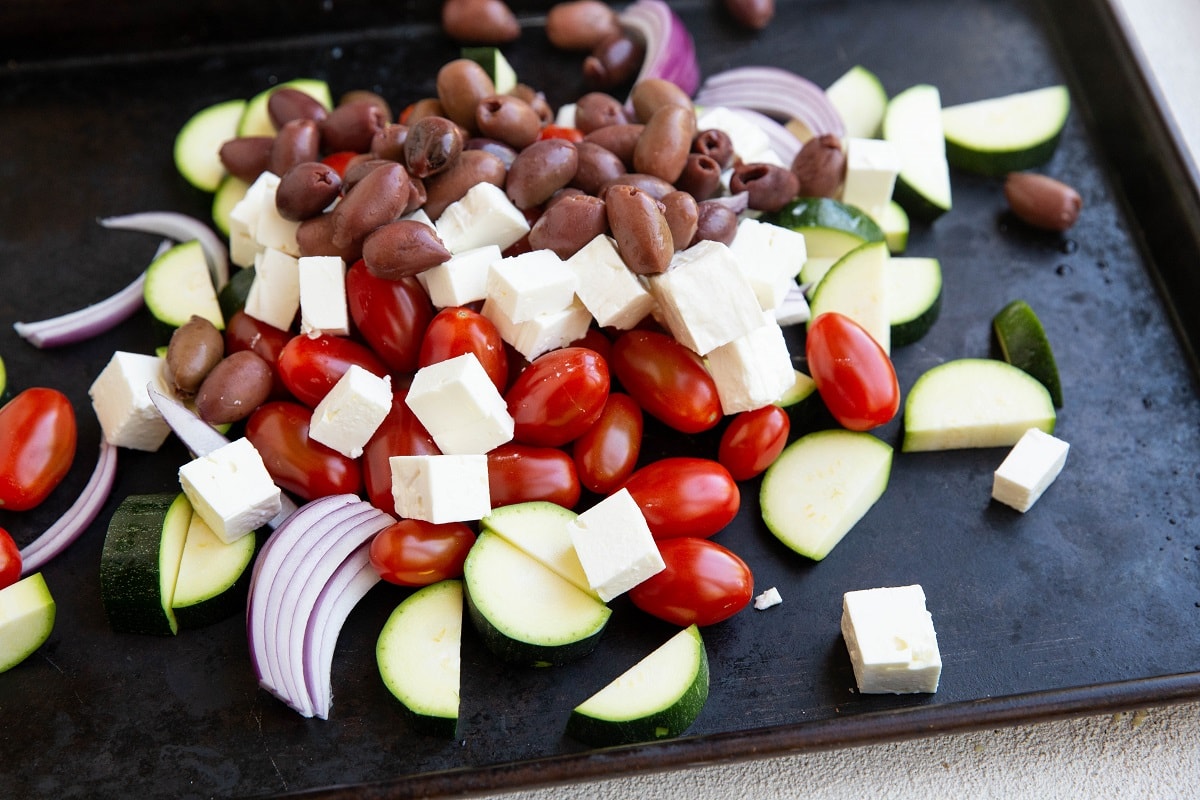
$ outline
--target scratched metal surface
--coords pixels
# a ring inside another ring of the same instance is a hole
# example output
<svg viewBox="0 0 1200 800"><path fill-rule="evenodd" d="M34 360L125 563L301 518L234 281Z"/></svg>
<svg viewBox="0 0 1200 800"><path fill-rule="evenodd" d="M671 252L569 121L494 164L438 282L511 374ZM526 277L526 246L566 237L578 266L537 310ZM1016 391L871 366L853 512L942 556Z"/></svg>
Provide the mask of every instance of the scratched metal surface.
<svg viewBox="0 0 1200 800"><path fill-rule="evenodd" d="M1025 297L1040 315L1057 354L1066 394L1057 432L1073 446L1064 472L1031 513L1023 516L989 502L991 476L1003 450L897 454L887 495L825 561L815 565L777 545L758 519L755 482L746 483L741 516L717 538L751 564L758 590L778 586L785 603L766 612L749 611L704 632L712 669L711 699L686 740L592 753L562 734L567 711L670 632L618 599L611 627L593 657L553 670L514 669L496 662L470 633L463 642L463 720L455 743L423 737L407 728L374 671L373 638L403 591L379 586L355 611L338 641L331 720L305 721L255 686L239 619L167 639L110 632L98 596L97 567L104 525L122 495L170 489L184 451L173 440L158 454L123 453L116 489L96 527L44 573L60 605L56 632L34 658L0 677L0 780L19 797L256 796L352 785L354 795L455 794L752 755L787 747L828 746L1200 694L1200 536L1196 519L1200 405L1194 377L1138 241L1165 246L1168 234L1145 228L1121 201L1096 121L1105 109L1085 109L1080 92L1062 144L1046 171L1078 187L1086 203L1079 225L1065 237L1032 233L1006 215L998 181L954 174L954 211L912 232L909 253L940 257L946 278L942 315L927 338L894 354L903 391L926 369L951 358L990 354L990 316L1010 299ZM218 46L156 55L7 68L0 72L0 265L0 353L9 365L10 390L44 383L64 388L80 410L81 450L75 470L45 508L24 516L0 512L0 522L24 544L68 504L94 464L98 428L87 408L86 387L115 348L148 351L157 341L148 316L141 314L97 341L39 353L17 339L8 323L64 312L101 298L133 279L155 250L154 238L100 230L97 216L162 208L205 216L208 200L186 187L171 167L171 137L190 112L219 99L249 95L279 79L309 74L329 79L336 92L363 86L382 91L398 106L432 91L434 67L456 53L431 27L418 25L250 47ZM827 84L856 62L875 70L892 93L922 81L937 84L947 105L1076 79L1083 54L1054 38L1034 6L1020 2L863 0L859 2L781 2L776 23L759 37L734 31L707 3L680 4L708 74L731 65L775 63ZM847 590L914 582L926 588L945 663L941 688L933 697L860 697L838 631L841 593ZM548 53L533 26L509 55L519 74L560 102L579 94L575 57ZM657 431L646 452L712 452L713 436L684 441ZM876 432L898 444L900 424Z"/></svg>

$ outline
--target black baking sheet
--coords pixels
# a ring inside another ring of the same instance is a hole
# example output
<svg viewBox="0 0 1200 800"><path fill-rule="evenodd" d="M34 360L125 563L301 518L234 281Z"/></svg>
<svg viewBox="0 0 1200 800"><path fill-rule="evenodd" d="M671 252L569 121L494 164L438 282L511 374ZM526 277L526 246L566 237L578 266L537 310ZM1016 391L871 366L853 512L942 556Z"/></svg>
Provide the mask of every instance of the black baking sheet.
<svg viewBox="0 0 1200 800"><path fill-rule="evenodd" d="M60 610L54 634L35 656L0 678L0 782L20 797L209 797L299 793L356 796L457 795L1200 698L1200 536L1196 517L1200 411L1188 323L1196 251L1193 184L1106 4L1076 0L1053 7L1000 0L781 2L772 28L756 35L735 30L711 2L676 5L695 36L705 75L730 66L776 64L826 85L857 62L877 72L891 94L917 83L935 83L946 105L1067 81L1076 102L1061 147L1044 170L1077 187L1086 203L1078 225L1064 236L1031 232L1006 214L999 181L954 173L954 209L931 226L914 226L908 253L940 257L946 281L941 318L926 339L893 354L904 391L924 369L952 358L990 354L990 317L1011 298L1026 298L1040 315L1058 358L1066 398L1057 433L1072 445L1065 471L1028 515L989 502L992 475L1004 449L896 455L889 491L852 533L819 565L792 554L772 539L757 517L756 482L744 484L742 514L717 540L737 551L754 570L757 591L777 586L785 602L765 612L749 610L704 632L713 672L710 703L683 740L592 752L562 734L567 711L671 632L621 601L595 655L566 667L534 671L500 665L468 633L463 646L463 714L458 741L448 742L411 732L376 675L373 639L404 590L381 585L355 610L339 640L333 675L334 703L330 720L304 720L256 686L239 618L169 639L113 634L99 602L97 573L104 526L118 500L129 493L169 490L185 453L173 439L157 455L124 451L114 494L91 531L44 572ZM9 323L57 314L99 300L132 280L152 257L155 237L101 230L96 217L162 208L208 217L208 199L186 186L171 166L172 136L186 117L206 105L301 75L328 79L335 92L370 87L398 107L432 92L436 67L457 53L431 22L392 9L369 29L253 43L163 40L163 47L74 58L12 59L0 72L0 354L8 364L9 393L42 383L66 390L80 412L80 453L71 476L41 510L0 520L23 545L72 501L94 464L98 430L85 390L115 349L147 352L159 341L145 312L96 341L39 352L17 338ZM944 663L941 687L933 696L858 696L838 628L841 594L848 590L920 582L935 620ZM533 16L520 42L505 49L519 74L560 103L581 93L577 56L550 53ZM703 453L713 439L701 437L677 446ZM898 446L900 426L895 422L877 433Z"/></svg>

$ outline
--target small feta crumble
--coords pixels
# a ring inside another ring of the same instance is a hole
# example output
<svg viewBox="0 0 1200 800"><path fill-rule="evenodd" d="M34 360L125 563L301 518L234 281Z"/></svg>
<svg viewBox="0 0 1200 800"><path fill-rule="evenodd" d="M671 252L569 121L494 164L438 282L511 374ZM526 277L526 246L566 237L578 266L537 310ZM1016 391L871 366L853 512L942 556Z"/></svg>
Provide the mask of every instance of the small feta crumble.
<svg viewBox="0 0 1200 800"><path fill-rule="evenodd" d="M492 244L456 253L446 262L417 274L417 278L429 295L432 303L439 308L443 308L466 305L486 298L489 272L492 264L501 259L501 248Z"/></svg>
<svg viewBox="0 0 1200 800"><path fill-rule="evenodd" d="M1023 513L1028 511L1060 473L1065 463L1069 448L1068 443L1037 428L1027 430L1010 451L994 474L992 498Z"/></svg>
<svg viewBox="0 0 1200 800"><path fill-rule="evenodd" d="M346 268L344 260L337 256L306 256L298 259L299 301L301 316L301 333L314 336L322 334L345 336L349 334L350 328L345 282Z"/></svg>
<svg viewBox="0 0 1200 800"><path fill-rule="evenodd" d="M362 455L364 447L390 412L392 403L391 378L387 376L380 377L353 363L313 410L309 432L310 438L350 458L357 458Z"/></svg>
<svg viewBox="0 0 1200 800"><path fill-rule="evenodd" d="M580 514L566 526L590 586L605 603L666 568L642 511L627 489L621 489Z"/></svg>
<svg viewBox="0 0 1200 800"><path fill-rule="evenodd" d="M392 491L397 515L403 518L419 519L437 524L448 522L479 520L489 513L491 504L486 455L453 455L393 456L389 458L392 481Z"/></svg>
<svg viewBox="0 0 1200 800"><path fill-rule="evenodd" d="M552 250L540 249L493 261L490 268L487 283L487 298L512 322L516 324L532 320L540 316L561 311L571 305L574 300L577 280L574 272L565 267L562 260Z"/></svg>
<svg viewBox="0 0 1200 800"><path fill-rule="evenodd" d="M895 182L901 167L900 155L895 143L886 140L849 137L845 140L846 168L841 197L842 202L857 207L878 221L882 218L884 208L892 197Z"/></svg>
<svg viewBox="0 0 1200 800"><path fill-rule="evenodd" d="M508 411L507 404L474 353L468 353L423 367L413 377L405 402L426 429L443 454L482 454L512 439L516 424Z"/></svg>
<svg viewBox="0 0 1200 800"><path fill-rule="evenodd" d="M198 457L180 467L178 475L182 489L195 510L221 540L227 543L235 541L268 522L281 511L281 492L270 476L260 455L249 440L243 437L219 448L206 456Z"/></svg>
<svg viewBox="0 0 1200 800"><path fill-rule="evenodd" d="M937 692L942 664L932 617L926 607L926 599L922 586L914 585L854 591L844 593L841 630L849 652L858 689L863 694L891 693L896 694Z"/></svg>
<svg viewBox="0 0 1200 800"><path fill-rule="evenodd" d="M648 287L657 304L656 311L672 335L680 342L702 356L760 326L763 320L763 313L753 289L727 245L711 240L704 240L674 255L667 272L648 276Z"/></svg>
<svg viewBox="0 0 1200 800"><path fill-rule="evenodd" d="M89 395L106 441L113 446L152 452L159 449L170 433L170 429L151 401L147 386L153 384L165 394L172 394L163 380L163 358L117 350L89 388Z"/></svg>
<svg viewBox="0 0 1200 800"><path fill-rule="evenodd" d="M781 595L776 587L771 587L754 598L754 608L757 610L763 610L781 604L783 601Z"/></svg>
<svg viewBox="0 0 1200 800"><path fill-rule="evenodd" d="M481 313L495 325L502 338L529 361L551 350L567 346L585 335L593 318L584 305L577 298L567 307L559 311L539 315L533 319L518 323L512 322L490 297L482 306Z"/></svg>
<svg viewBox="0 0 1200 800"><path fill-rule="evenodd" d="M756 409L777 402L795 384L795 371L787 345L780 327L772 317L760 317L761 324L750 332L711 351L706 358L706 364L716 386L723 413L727 415Z"/></svg>
<svg viewBox="0 0 1200 800"><path fill-rule="evenodd" d="M244 307L245 314L281 330L289 330L300 306L300 282L298 260L279 250L267 247L255 257L255 273Z"/></svg>
<svg viewBox="0 0 1200 800"><path fill-rule="evenodd" d="M575 293L599 326L628 331L653 311L654 300L640 280L625 264L618 252L613 239L601 233L563 263L575 274L578 284Z"/></svg>
<svg viewBox="0 0 1200 800"><path fill-rule="evenodd" d="M461 199L450 204L435 222L435 230L446 248L453 254L492 244L503 250L516 242L529 231L530 225L524 215L508 198L503 189L489 183L479 183L472 187Z"/></svg>
<svg viewBox="0 0 1200 800"><path fill-rule="evenodd" d="M729 247L743 273L752 287L763 311L773 311L784 302L807 257L804 235L783 227L749 218L739 221L735 237Z"/></svg>

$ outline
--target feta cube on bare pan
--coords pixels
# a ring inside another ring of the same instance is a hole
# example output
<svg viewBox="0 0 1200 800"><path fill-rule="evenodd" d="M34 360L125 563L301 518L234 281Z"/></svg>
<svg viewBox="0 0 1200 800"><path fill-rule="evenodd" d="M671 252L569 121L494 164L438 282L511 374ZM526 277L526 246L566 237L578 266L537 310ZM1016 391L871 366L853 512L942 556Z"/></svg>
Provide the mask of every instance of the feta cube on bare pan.
<svg viewBox="0 0 1200 800"><path fill-rule="evenodd" d="M440 450L446 454L482 454L512 439L515 426L504 399L473 352L423 367L414 374L405 402L432 437Z"/></svg>
<svg viewBox="0 0 1200 800"><path fill-rule="evenodd" d="M716 386L723 413L727 415L756 409L778 401L795 384L795 371L787 345L780 327L772 318L766 317L760 312L760 326L730 342L712 350L704 360Z"/></svg>
<svg viewBox="0 0 1200 800"><path fill-rule="evenodd" d="M667 272L649 276L647 280L649 291L656 301L658 314L667 328L678 341L702 356L760 326L763 320L762 309L752 288L728 247L718 242L706 240L674 255Z"/></svg>
<svg viewBox="0 0 1200 800"><path fill-rule="evenodd" d="M571 305L574 299L577 281L574 272L566 268L562 260L551 250L535 250L495 261L491 264L487 284L487 297L513 323L527 322L539 316L560 311Z"/></svg>
<svg viewBox="0 0 1200 800"><path fill-rule="evenodd" d="M559 311L542 314L528 321L517 323L509 319L490 297L482 306L481 313L495 325L502 338L528 360L532 360L548 351L569 345L582 337L587 332L593 317L577 298L567 307Z"/></svg>
<svg viewBox="0 0 1200 800"><path fill-rule="evenodd" d="M297 262L302 333L315 335L321 333L342 336L348 335L350 331L345 279L346 267L344 260L336 256L309 256L299 258Z"/></svg>
<svg viewBox="0 0 1200 800"><path fill-rule="evenodd" d="M204 456L196 458L179 468L179 478L182 489L195 510L221 540L227 543L238 539L270 521L281 510L281 492L268 473L260 455L247 438L240 438Z"/></svg>
<svg viewBox="0 0 1200 800"><path fill-rule="evenodd" d="M994 474L992 495L994 499L1023 513L1029 510L1061 472L1068 454L1069 446L1066 442L1037 428L1026 431L1010 451Z"/></svg>
<svg viewBox="0 0 1200 800"><path fill-rule="evenodd" d="M524 215L508 198L503 190L490 183L479 183L472 187L461 199L450 204L435 222L435 229L446 248L453 254L490 244L506 249L528 233L530 226Z"/></svg>
<svg viewBox="0 0 1200 800"><path fill-rule="evenodd" d="M495 245L486 245L458 253L442 264L417 274L417 278L429 295L434 305L440 308L459 306L485 299L487 295L487 283L491 265L501 259L501 249Z"/></svg>
<svg viewBox="0 0 1200 800"><path fill-rule="evenodd" d="M389 460L392 479L392 490L397 516L418 519L434 523L478 520L490 513L490 492L486 456L479 454L456 455L392 456Z"/></svg>
<svg viewBox="0 0 1200 800"><path fill-rule="evenodd" d="M350 458L362 456L363 448L382 423L391 409L392 397L390 376L377 376L358 365L351 365L329 392L322 399L313 411L309 434L312 439Z"/></svg>
<svg viewBox="0 0 1200 800"><path fill-rule="evenodd" d="M605 603L666 568L641 509L627 489L621 489L580 514L567 525L571 540L591 587Z"/></svg>
<svg viewBox="0 0 1200 800"><path fill-rule="evenodd" d="M243 309L247 315L281 330L289 330L300 305L300 284L298 263L297 259L279 250L269 248L260 252L255 259L255 274Z"/></svg>
<svg viewBox="0 0 1200 800"><path fill-rule="evenodd" d="M849 652L858 689L862 693L932 693L937 691L942 664L932 617L926 606L926 597L921 585L914 585L853 591L844 594L841 630Z"/></svg>
<svg viewBox="0 0 1200 800"><path fill-rule="evenodd" d="M757 610L764 610L780 604L783 602L781 594L776 587L771 587L754 598L754 608Z"/></svg>
<svg viewBox="0 0 1200 800"><path fill-rule="evenodd" d="M164 394L170 394L162 378L163 360L158 357L117 350L89 388L92 404L105 438L111 445L145 451L157 451L170 433L170 429L151 401L147 388L148 384L154 383Z"/></svg>
<svg viewBox="0 0 1200 800"><path fill-rule="evenodd" d="M577 281L576 294L599 326L626 330L632 328L653 310L654 300L638 277L627 267L621 258L612 239L601 233L563 263L575 274Z"/></svg>
<svg viewBox="0 0 1200 800"><path fill-rule="evenodd" d="M736 235L729 247L750 284L763 310L774 310L782 304L807 258L804 235L783 227L749 218L739 221Z"/></svg>

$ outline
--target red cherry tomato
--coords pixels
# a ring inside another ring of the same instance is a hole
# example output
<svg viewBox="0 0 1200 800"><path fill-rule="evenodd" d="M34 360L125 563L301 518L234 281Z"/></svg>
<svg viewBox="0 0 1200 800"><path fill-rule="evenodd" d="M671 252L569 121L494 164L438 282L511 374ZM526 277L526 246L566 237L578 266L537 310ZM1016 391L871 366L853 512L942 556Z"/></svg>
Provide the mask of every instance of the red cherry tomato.
<svg viewBox="0 0 1200 800"><path fill-rule="evenodd" d="M361 258L351 266L346 275L347 302L351 316L358 331L384 363L396 373L416 372L423 335L434 314L432 303L416 278L407 277L396 280L384 279L371 275Z"/></svg>
<svg viewBox="0 0 1200 800"><path fill-rule="evenodd" d="M331 153L322 158L322 162L336 171L340 177L344 178L347 166L351 160L360 154L353 151L340 151Z"/></svg>
<svg viewBox="0 0 1200 800"><path fill-rule="evenodd" d="M777 406L769 405L761 408L735 414L722 435L718 450L718 461L727 468L735 480L747 480L760 474L778 457L787 443L790 430L790 420L786 411Z"/></svg>
<svg viewBox="0 0 1200 800"><path fill-rule="evenodd" d="M581 489L574 461L565 451L552 447L541 447L509 442L492 449L487 454L490 493L492 508L523 502L539 500L553 503L572 509L579 501Z"/></svg>
<svg viewBox="0 0 1200 800"><path fill-rule="evenodd" d="M395 514L390 457L404 455L437 455L442 454L431 436L404 401L407 391L402 390L393 394L392 409L365 446L361 462L362 475L368 498L373 505L390 514Z"/></svg>
<svg viewBox="0 0 1200 800"><path fill-rule="evenodd" d="M611 364L613 373L622 386L647 413L671 427L684 433L696 433L713 428L723 416L715 383L698 355L666 334L645 330L631 330L618 337L613 345Z"/></svg>
<svg viewBox="0 0 1200 800"><path fill-rule="evenodd" d="M836 312L827 312L819 315L810 323L806 340L806 356L811 374L822 399L835 419L846 428L856 431L865 431L891 421L899 409L900 393L897 378L891 359L875 339L853 319Z"/></svg>
<svg viewBox="0 0 1200 800"><path fill-rule="evenodd" d="M597 352L608 362L611 356L612 348L612 342L608 337L601 329L594 327L590 327L583 337L570 344L573 346L585 347Z"/></svg>
<svg viewBox="0 0 1200 800"><path fill-rule="evenodd" d="M328 335L310 336L302 334L291 338L281 352L278 361L279 374L284 384L296 399L311 408L315 407L349 368L353 363L377 375L384 376L389 374L388 368L370 349L350 339Z"/></svg>
<svg viewBox="0 0 1200 800"><path fill-rule="evenodd" d="M404 586L425 586L445 579L461 577L466 556L477 537L470 527L461 522L454 522L437 524L415 519L403 519L382 529L371 542L369 553L372 564L384 580Z"/></svg>
<svg viewBox="0 0 1200 800"><path fill-rule="evenodd" d="M288 341L292 338L292 334L261 321L239 310L226 322L225 335L225 344L226 354L247 350L254 352L266 361L272 367L273 379L271 399L283 399L291 397L279 374L278 359Z"/></svg>
<svg viewBox="0 0 1200 800"><path fill-rule="evenodd" d="M584 433L601 414L608 396L610 382L607 364L599 354L586 348L568 347L549 352L535 359L513 382L505 396L509 412L515 422L514 440L523 443L550 447L564 445Z"/></svg>
<svg viewBox="0 0 1200 800"><path fill-rule="evenodd" d="M418 366L423 367L468 353L474 353L499 392L503 393L507 387L509 370L507 352L499 332L495 325L490 319L471 309L462 307L444 308L433 316L425 331L418 358Z"/></svg>
<svg viewBox="0 0 1200 800"><path fill-rule="evenodd" d="M706 539L678 538L658 542L659 550L666 568L629 590L630 599L636 607L663 620L681 626L693 624L704 626L723 621L747 606L753 593L753 577L749 568L741 558L721 545Z"/></svg>
<svg viewBox="0 0 1200 800"><path fill-rule="evenodd" d="M306 500L342 493L358 493L362 487L362 476L359 463L308 437L312 413L308 408L290 401L273 401L260 406L247 420L245 434L261 455L268 472L280 487Z"/></svg>
<svg viewBox="0 0 1200 800"><path fill-rule="evenodd" d="M10 534L0 527L0 590L15 583L20 579L22 568L22 561L19 549Z"/></svg>
<svg viewBox="0 0 1200 800"><path fill-rule="evenodd" d="M543 127L539 133L538 139L550 139L554 138L563 139L575 143L583 141L584 137L583 132L576 128L551 124Z"/></svg>
<svg viewBox="0 0 1200 800"><path fill-rule="evenodd" d="M0 409L0 508L13 511L29 510L40 504L66 476L75 458L77 430L74 410L68 398L56 389L37 387L22 391Z"/></svg>
<svg viewBox="0 0 1200 800"><path fill-rule="evenodd" d="M581 484L590 491L607 495L619 487L633 472L640 454L644 423L642 411L633 399L626 394L614 392L609 395L603 411L595 423L573 443L573 455Z"/></svg>
<svg viewBox="0 0 1200 800"><path fill-rule="evenodd" d="M639 468L624 484L644 514L652 534L657 539L680 537L708 537L720 531L734 519L740 506L740 491L735 480L721 464L709 459L689 457L668 457Z"/></svg>

